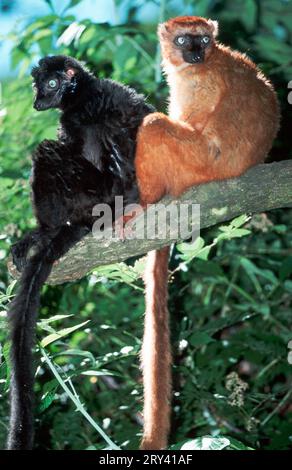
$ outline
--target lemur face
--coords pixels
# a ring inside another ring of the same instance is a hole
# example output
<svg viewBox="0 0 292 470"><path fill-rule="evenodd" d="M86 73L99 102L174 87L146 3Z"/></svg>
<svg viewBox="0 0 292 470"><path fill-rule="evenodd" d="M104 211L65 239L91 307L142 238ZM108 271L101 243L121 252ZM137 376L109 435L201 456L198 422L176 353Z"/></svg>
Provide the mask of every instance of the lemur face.
<svg viewBox="0 0 292 470"><path fill-rule="evenodd" d="M203 63L205 59L205 51L211 44L211 36L208 34L200 35L196 35L184 32L175 37L173 42L176 47L181 51L184 61L190 64Z"/></svg>
<svg viewBox="0 0 292 470"><path fill-rule="evenodd" d="M39 111L46 110L52 108L61 108L69 97L73 95L76 89L78 81L78 75L82 72L83 68L79 62L62 56L54 56L39 60L39 65L32 70L32 76L34 80L33 86L35 90L35 95L34 108Z"/></svg>
<svg viewBox="0 0 292 470"><path fill-rule="evenodd" d="M186 64L194 65L206 62L211 54L218 30L218 26L217 22L197 17L180 17L169 21L160 25L158 30L162 49L162 53L164 65L171 64L175 66L182 66Z"/></svg>

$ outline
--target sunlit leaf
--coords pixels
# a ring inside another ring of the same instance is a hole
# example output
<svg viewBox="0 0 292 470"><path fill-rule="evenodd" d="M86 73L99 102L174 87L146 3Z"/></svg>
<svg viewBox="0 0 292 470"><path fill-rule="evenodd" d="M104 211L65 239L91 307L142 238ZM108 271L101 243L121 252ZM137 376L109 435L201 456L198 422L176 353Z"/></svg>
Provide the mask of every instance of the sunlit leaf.
<svg viewBox="0 0 292 470"><path fill-rule="evenodd" d="M90 320L88 320L78 325L68 328L63 329L58 332L51 334L43 339L41 342L41 346L44 348L50 344L56 341L69 335L73 332L81 328L90 322Z"/></svg>
<svg viewBox="0 0 292 470"><path fill-rule="evenodd" d="M222 450L230 445L230 441L228 438L222 437L223 438L208 436L197 438L196 439L188 441L180 445L174 446L174 449L178 449L187 451L196 450Z"/></svg>

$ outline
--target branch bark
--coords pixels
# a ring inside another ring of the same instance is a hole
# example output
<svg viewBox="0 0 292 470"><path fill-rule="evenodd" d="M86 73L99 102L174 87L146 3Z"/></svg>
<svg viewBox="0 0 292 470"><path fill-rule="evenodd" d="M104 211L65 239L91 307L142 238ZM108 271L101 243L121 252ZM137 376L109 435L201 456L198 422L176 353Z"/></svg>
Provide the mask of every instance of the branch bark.
<svg viewBox="0 0 292 470"><path fill-rule="evenodd" d="M183 204L201 204L200 228L206 228L231 219L245 213L254 213L268 211L277 208L292 207L292 161L288 160L279 163L265 164L253 168L240 177L223 181L210 183L194 187L189 190L176 200L168 197L160 202L168 207L175 207L179 211ZM86 237L67 253L55 266L49 279L49 284L58 284L79 279L98 266L110 264L123 261L131 257L142 255L153 249L158 249L175 241L182 241L168 224L167 235L161 239L137 239L129 240L105 239L99 240L95 238L91 234ZM144 213L137 217L138 235L144 233ZM9 270L13 276L18 277L11 260L8 263ZM162 208L152 223L159 229L159 215L163 210ZM188 222L189 226L193 226L198 222L189 214Z"/></svg>

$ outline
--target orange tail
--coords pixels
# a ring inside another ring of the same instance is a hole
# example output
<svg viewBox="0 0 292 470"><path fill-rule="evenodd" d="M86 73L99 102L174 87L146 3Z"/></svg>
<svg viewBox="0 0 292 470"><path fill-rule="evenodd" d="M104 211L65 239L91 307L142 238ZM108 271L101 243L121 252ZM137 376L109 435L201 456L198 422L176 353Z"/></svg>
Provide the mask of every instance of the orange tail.
<svg viewBox="0 0 292 470"><path fill-rule="evenodd" d="M144 390L144 430L142 443L140 448L144 450L158 450L166 448L170 424L171 373L171 353L169 331L169 317L167 305L168 295L168 270L169 246L157 251L152 251L148 255L145 273L146 297L146 306L144 334L142 352L142 359Z"/></svg>

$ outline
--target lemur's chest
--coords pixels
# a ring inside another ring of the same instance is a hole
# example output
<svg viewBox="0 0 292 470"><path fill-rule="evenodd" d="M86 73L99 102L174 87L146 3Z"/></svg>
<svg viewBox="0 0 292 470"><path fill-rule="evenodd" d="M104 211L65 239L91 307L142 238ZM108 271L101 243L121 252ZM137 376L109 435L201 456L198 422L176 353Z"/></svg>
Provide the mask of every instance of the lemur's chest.
<svg viewBox="0 0 292 470"><path fill-rule="evenodd" d="M193 70L191 67L180 74L173 74L171 82L171 88L169 112L170 116L174 119L182 120L188 122L193 125L204 121L204 119L214 111L220 99L221 93L221 89L208 73L198 75L194 74Z"/></svg>

